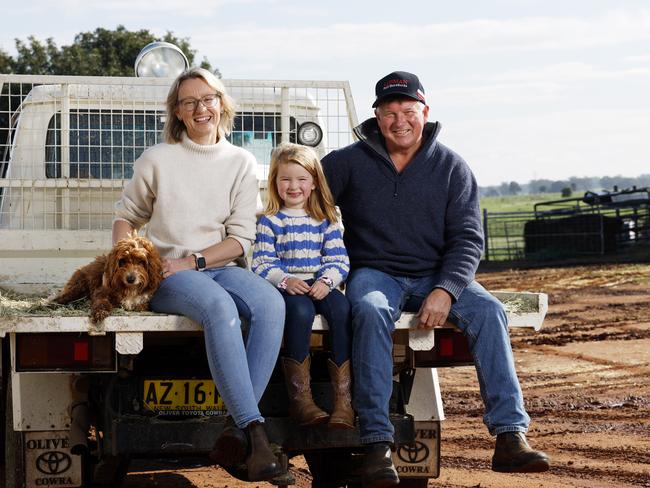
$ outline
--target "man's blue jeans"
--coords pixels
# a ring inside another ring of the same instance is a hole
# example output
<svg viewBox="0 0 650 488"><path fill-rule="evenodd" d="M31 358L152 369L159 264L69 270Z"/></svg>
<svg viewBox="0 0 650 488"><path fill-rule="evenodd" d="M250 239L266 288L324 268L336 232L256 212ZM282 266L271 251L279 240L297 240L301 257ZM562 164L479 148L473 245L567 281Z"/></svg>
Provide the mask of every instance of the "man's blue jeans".
<svg viewBox="0 0 650 488"><path fill-rule="evenodd" d="M389 418L389 402L392 390L392 336L394 324L403 310L417 312L421 303L432 290L437 280L435 276L419 277L396 277L368 267L354 270L348 279L346 293L352 308L352 361L354 376L354 405L359 417L361 440L364 444L383 441L392 443L394 430ZM451 307L449 320L456 324L466 337L475 363L481 394L485 407L484 422L492 435L507 432L526 432L530 420L524 408L522 393L516 373L507 327L507 317L501 303L476 282L471 282Z"/></svg>
<svg viewBox="0 0 650 488"><path fill-rule="evenodd" d="M285 310L284 302L280 294L269 282L247 270L233 266L218 268L208 269L203 272L188 270L177 273L165 279L151 301L151 310L158 312L185 315L203 326L208 360L213 380L230 414L241 429L254 420L264 421L257 405L264 392L276 363L282 339ZM248 322L245 345L241 326L240 315Z"/></svg>

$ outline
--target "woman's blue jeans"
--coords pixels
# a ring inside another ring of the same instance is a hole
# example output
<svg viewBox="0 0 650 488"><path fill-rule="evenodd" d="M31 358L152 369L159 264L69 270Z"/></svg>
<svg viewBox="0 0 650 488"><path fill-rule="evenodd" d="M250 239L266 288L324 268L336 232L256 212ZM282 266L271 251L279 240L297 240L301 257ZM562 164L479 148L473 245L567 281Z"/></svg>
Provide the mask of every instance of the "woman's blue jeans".
<svg viewBox="0 0 650 488"><path fill-rule="evenodd" d="M362 443L392 442L394 430L389 418L389 402L392 390L392 334L395 328L394 321L398 319L402 311L417 312L421 303L432 290L437 280L435 276L417 277L396 277L371 268L362 268L353 271L348 280L346 294L351 304L353 333L352 342L352 361L354 376L354 403L358 416ZM526 432L530 420L524 408L522 393L516 373L508 332L507 316L500 302L475 281L468 285L451 308L449 320L456 324L466 337L475 363L481 394L485 407L484 422L492 435L507 432Z"/></svg>
<svg viewBox="0 0 650 488"><path fill-rule="evenodd" d="M151 309L156 312L184 315L203 326L208 360L212 377L229 413L241 429L254 420L264 421L257 405L264 392L276 363L282 339L285 310L284 302L279 292L267 281L247 270L233 266L209 269L202 272L191 270L179 272L165 279L151 301ZM240 316L248 323L245 344Z"/></svg>

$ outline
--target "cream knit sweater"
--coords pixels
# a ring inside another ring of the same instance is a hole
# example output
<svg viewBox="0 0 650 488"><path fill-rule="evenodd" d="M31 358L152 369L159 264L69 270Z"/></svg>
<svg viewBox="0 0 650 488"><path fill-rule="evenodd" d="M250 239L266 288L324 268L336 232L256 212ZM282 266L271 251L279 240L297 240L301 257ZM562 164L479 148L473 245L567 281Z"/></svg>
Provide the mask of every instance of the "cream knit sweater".
<svg viewBox="0 0 650 488"><path fill-rule="evenodd" d="M125 220L137 230L147 223L144 233L154 244L164 258L183 258L194 252L201 251L230 237L236 239L241 245L246 256L255 238L255 217L258 188L256 176L256 161L253 155L222 138L218 143L211 145L197 145L185 135L179 144L159 144L146 150L134 164L134 174L125 187L121 198L115 205L115 220Z"/></svg>

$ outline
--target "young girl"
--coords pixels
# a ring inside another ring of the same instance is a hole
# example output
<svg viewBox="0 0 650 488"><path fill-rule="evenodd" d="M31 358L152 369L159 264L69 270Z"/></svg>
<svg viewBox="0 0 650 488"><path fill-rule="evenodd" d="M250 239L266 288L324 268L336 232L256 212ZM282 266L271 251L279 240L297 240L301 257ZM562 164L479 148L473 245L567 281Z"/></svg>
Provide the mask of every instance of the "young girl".
<svg viewBox="0 0 650 488"><path fill-rule="evenodd" d="M326 422L329 416L329 426L335 428L353 428L354 413L351 405L350 382L350 312L348 300L336 287L346 278L349 271L349 260L344 246L333 200L316 153L309 147L283 142L273 152L270 165L268 203L258 222L252 265L253 271L268 280L281 291L286 303L286 314L284 338L285 352L282 362L290 403L290 415L300 425L313 425ZM317 406L313 400L310 385L310 358L309 354L311 327L316 313L322 314L328 322L333 360L327 361L334 392L334 407L331 417Z"/></svg>

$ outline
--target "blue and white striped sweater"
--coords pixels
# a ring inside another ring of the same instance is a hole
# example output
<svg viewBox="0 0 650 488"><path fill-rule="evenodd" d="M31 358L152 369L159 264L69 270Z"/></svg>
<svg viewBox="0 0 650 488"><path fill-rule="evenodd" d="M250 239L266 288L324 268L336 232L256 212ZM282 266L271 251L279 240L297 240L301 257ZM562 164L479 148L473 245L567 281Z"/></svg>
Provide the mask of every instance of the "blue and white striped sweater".
<svg viewBox="0 0 650 488"><path fill-rule="evenodd" d="M349 261L342 237L342 233L338 224L332 224L328 220L318 221L308 216L304 210L284 209L272 216L262 215L258 221L256 237L253 253L252 270L276 286L287 276L309 279L325 276L330 278L336 287L345 280L349 271Z"/></svg>

